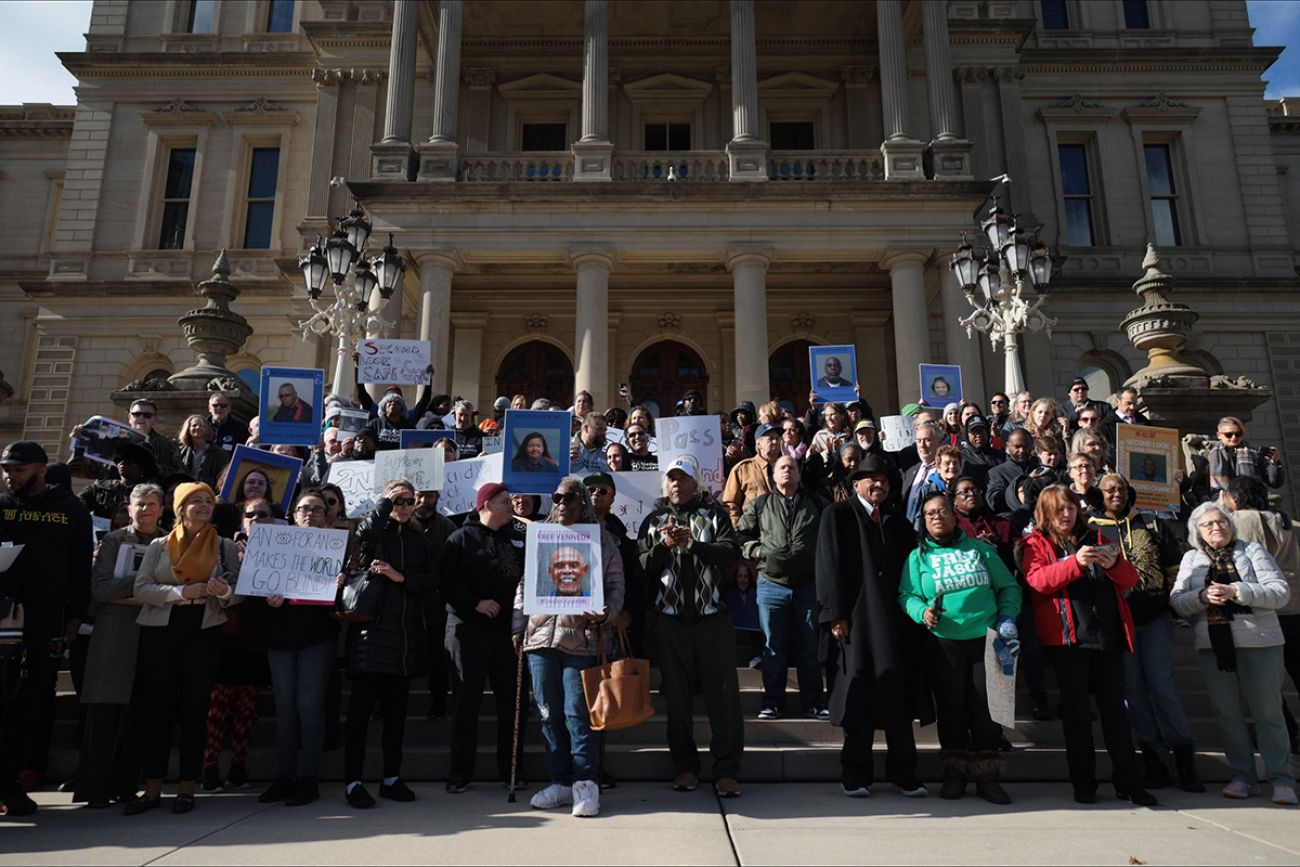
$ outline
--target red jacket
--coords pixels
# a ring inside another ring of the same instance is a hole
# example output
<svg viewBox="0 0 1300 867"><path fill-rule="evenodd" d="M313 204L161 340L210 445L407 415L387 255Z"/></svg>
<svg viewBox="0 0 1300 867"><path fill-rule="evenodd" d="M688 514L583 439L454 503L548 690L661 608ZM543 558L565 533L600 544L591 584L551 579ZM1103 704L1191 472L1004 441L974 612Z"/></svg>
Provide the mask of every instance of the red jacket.
<svg viewBox="0 0 1300 867"><path fill-rule="evenodd" d="M1084 576L1085 570L1073 555L1062 558L1055 543L1040 529L1032 532L1024 541L1021 566L1031 591L1030 598L1038 634L1043 646L1069 646L1077 643L1073 611L1069 601L1069 584ZM1134 625L1124 592L1138 584L1139 576L1131 562L1121 556L1107 574L1113 585L1122 627L1129 650L1134 650ZM1105 544L1098 534L1097 544Z"/></svg>

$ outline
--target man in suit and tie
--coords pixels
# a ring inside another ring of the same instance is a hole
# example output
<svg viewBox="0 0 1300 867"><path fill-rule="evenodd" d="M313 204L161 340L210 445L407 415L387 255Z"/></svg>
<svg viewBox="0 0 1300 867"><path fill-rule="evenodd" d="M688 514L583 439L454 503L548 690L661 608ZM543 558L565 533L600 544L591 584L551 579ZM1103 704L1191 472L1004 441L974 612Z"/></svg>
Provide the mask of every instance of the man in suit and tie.
<svg viewBox="0 0 1300 867"><path fill-rule="evenodd" d="M906 516L914 516L915 510L919 505L916 501L926 480L935 468L936 450L944 441L938 427L931 423L923 423L915 429L915 445L917 462L903 473L900 495L902 512Z"/></svg>

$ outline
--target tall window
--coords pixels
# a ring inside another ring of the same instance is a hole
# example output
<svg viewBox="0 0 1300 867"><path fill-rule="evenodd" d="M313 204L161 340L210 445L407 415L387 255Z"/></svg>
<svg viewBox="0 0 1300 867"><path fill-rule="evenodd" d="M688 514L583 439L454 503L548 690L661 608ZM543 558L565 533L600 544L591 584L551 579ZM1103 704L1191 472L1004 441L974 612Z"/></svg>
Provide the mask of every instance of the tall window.
<svg viewBox="0 0 1300 867"><path fill-rule="evenodd" d="M691 131L689 123L656 122L644 124L644 151L686 151L691 149Z"/></svg>
<svg viewBox="0 0 1300 867"><path fill-rule="evenodd" d="M521 151L562 151L570 149L567 140L567 125L563 123L522 123L521 128Z"/></svg>
<svg viewBox="0 0 1300 867"><path fill-rule="evenodd" d="M295 0L270 0L269 5L266 31L272 33L290 33L293 27Z"/></svg>
<svg viewBox="0 0 1300 867"><path fill-rule="evenodd" d="M163 197L163 205L158 248L163 249L182 249L184 245L192 187L196 155L195 148L175 148L169 151Z"/></svg>
<svg viewBox="0 0 1300 867"><path fill-rule="evenodd" d="M188 13L187 32L199 34L206 34L214 32L216 0L192 0Z"/></svg>
<svg viewBox="0 0 1300 867"><path fill-rule="evenodd" d="M1155 232L1155 242L1162 246L1181 246L1181 236L1178 219L1177 192L1174 177L1172 157L1169 144L1146 144L1144 148L1150 203Z"/></svg>
<svg viewBox="0 0 1300 867"><path fill-rule="evenodd" d="M773 122L769 124L769 138L772 150L811 150L815 148L815 136L814 123L807 121L795 122Z"/></svg>
<svg viewBox="0 0 1300 867"><path fill-rule="evenodd" d="M279 148L253 148L250 164L246 211L244 242L244 249L266 249L271 248L279 156Z"/></svg>
<svg viewBox="0 0 1300 867"><path fill-rule="evenodd" d="M1066 240L1070 246L1093 246L1095 242L1092 193L1088 163L1087 146L1083 144L1061 144L1058 148L1066 226Z"/></svg>
<svg viewBox="0 0 1300 867"><path fill-rule="evenodd" d="M1125 24L1126 29L1150 29L1151 26L1147 0L1123 0L1123 5Z"/></svg>
<svg viewBox="0 0 1300 867"><path fill-rule="evenodd" d="M1044 29L1055 30L1069 29L1069 19L1066 0L1040 0L1040 8Z"/></svg>

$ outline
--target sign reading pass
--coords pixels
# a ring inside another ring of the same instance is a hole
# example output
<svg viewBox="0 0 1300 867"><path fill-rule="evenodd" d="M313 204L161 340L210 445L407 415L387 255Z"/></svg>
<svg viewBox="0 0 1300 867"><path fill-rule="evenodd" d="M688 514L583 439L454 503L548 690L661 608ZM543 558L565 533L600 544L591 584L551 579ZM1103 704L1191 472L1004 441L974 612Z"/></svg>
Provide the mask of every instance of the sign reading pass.
<svg viewBox="0 0 1300 867"><path fill-rule="evenodd" d="M314 528L267 524L254 524L251 528L240 571L235 593L246 596L281 596L290 599L324 602L333 602L336 592L336 577L341 570L347 545L348 532L344 530Z"/></svg>

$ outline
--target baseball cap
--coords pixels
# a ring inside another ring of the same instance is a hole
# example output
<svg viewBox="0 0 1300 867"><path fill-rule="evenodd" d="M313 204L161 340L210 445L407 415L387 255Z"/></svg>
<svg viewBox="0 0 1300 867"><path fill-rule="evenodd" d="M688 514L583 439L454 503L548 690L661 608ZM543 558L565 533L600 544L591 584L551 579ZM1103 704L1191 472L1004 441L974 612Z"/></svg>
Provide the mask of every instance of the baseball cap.
<svg viewBox="0 0 1300 867"><path fill-rule="evenodd" d="M697 461L690 455L681 455L673 460L665 469L665 476L676 470L680 471L693 479L698 479L699 475L699 466Z"/></svg>
<svg viewBox="0 0 1300 867"><path fill-rule="evenodd" d="M1077 377L1072 380L1071 384L1071 388L1078 386L1081 386L1085 388L1089 388L1089 385L1086 379L1082 377Z"/></svg>
<svg viewBox="0 0 1300 867"><path fill-rule="evenodd" d="M584 487L590 487L594 485L605 485L616 491L616 485L614 479L609 473L601 472L597 472L583 478L583 483Z"/></svg>
<svg viewBox="0 0 1300 867"><path fill-rule="evenodd" d="M769 434L780 437L783 433L781 429L774 425L770 424L762 424L755 430L755 439L759 439Z"/></svg>
<svg viewBox="0 0 1300 867"><path fill-rule="evenodd" d="M854 426L854 433L860 430L867 429L874 430L878 429L874 421L870 419L862 419Z"/></svg>
<svg viewBox="0 0 1300 867"><path fill-rule="evenodd" d="M975 428L980 428L989 429L990 426L988 420L984 417L980 415L973 415L968 419L966 427L968 431Z"/></svg>
<svg viewBox="0 0 1300 867"><path fill-rule="evenodd" d="M497 482L490 482L479 489L476 496L475 505L475 511L482 510L491 499L503 492L508 492L508 488L504 484Z"/></svg>
<svg viewBox="0 0 1300 867"><path fill-rule="evenodd" d="M6 446L0 458L0 465L11 466L33 464L48 464L48 455L41 445L33 441L16 441Z"/></svg>

